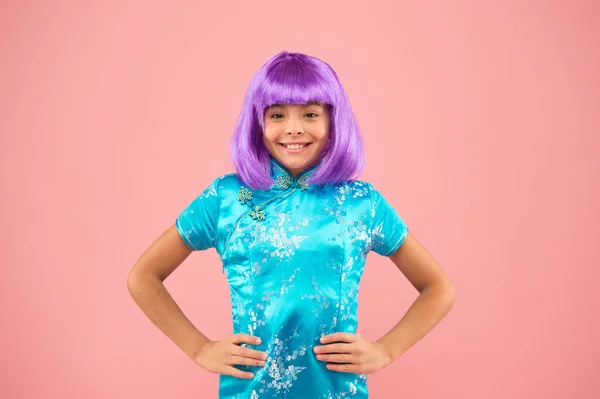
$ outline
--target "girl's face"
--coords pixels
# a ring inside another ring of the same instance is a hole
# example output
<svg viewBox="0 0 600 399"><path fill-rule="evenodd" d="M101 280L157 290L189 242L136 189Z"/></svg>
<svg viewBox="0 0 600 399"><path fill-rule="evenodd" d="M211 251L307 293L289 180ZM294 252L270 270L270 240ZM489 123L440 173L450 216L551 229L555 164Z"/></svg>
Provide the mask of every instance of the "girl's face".
<svg viewBox="0 0 600 399"><path fill-rule="evenodd" d="M264 110L264 130L263 141L270 154L290 171L294 176L317 163L321 158L323 150L327 144L329 136L330 118L328 105L310 101L308 104L276 104Z"/></svg>

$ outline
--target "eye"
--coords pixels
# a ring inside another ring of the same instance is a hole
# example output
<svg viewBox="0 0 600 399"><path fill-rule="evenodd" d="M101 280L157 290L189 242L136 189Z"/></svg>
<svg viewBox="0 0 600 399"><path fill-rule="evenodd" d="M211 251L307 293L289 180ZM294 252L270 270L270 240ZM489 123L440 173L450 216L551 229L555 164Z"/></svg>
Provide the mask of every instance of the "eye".
<svg viewBox="0 0 600 399"><path fill-rule="evenodd" d="M280 119L284 116L280 113L274 113L273 115L272 113L270 117L273 119ZM310 112L306 114L306 116L313 115L315 115L310 118L318 117L317 116L319 115L313 112Z"/></svg>

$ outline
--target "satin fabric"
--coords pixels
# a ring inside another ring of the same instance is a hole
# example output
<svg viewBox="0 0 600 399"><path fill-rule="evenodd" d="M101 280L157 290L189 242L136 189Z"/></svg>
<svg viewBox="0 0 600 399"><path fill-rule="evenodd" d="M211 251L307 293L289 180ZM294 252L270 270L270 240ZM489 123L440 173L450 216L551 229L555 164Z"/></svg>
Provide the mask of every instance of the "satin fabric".
<svg viewBox="0 0 600 399"><path fill-rule="evenodd" d="M407 225L386 199L370 183L358 180L337 184L312 185L305 183L320 163L294 177L286 167L271 157L269 167L275 184L268 190L251 190L239 181L235 173L219 176L181 212L175 222L178 232L192 250L216 249L221 258L230 289L234 333L252 334L261 338L261 345L241 345L264 351L269 355L265 366L234 366L255 373L254 379L242 379L222 374L219 379L219 398L236 399L293 398L328 399L368 397L367 375L332 371L326 368L326 362L317 360L313 348L320 345L319 337L337 332L357 333L358 290L367 255L371 251L387 257L398 249L408 233Z"/></svg>

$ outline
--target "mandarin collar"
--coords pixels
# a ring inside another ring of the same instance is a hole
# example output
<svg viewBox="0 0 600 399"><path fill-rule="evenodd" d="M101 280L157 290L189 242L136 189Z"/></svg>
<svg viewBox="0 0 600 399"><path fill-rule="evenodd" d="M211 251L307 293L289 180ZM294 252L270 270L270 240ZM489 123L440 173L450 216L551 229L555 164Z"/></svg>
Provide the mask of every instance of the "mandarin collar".
<svg viewBox="0 0 600 399"><path fill-rule="evenodd" d="M322 161L321 161L299 173L295 179L292 173L282 164L270 155L270 163L271 177L276 181L272 187L272 188L286 190L292 188L299 188L304 191L308 189L311 184L306 183L306 180L312 176Z"/></svg>

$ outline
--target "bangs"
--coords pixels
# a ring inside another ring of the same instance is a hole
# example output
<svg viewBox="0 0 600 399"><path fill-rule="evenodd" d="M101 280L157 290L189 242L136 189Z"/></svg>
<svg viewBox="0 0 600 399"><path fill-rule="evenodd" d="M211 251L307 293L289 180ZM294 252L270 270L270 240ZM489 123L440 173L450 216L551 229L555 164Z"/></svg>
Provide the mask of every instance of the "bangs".
<svg viewBox="0 0 600 399"><path fill-rule="evenodd" d="M331 84L320 71L311 64L303 63L280 63L273 66L266 71L264 82L257 91L255 104L257 115L262 115L265 109L276 104L308 104L317 102L324 104L333 104L334 102L330 93L334 92L331 87Z"/></svg>

